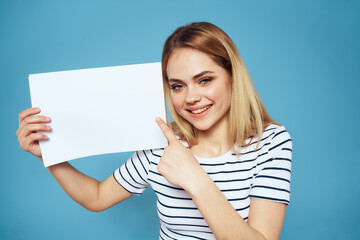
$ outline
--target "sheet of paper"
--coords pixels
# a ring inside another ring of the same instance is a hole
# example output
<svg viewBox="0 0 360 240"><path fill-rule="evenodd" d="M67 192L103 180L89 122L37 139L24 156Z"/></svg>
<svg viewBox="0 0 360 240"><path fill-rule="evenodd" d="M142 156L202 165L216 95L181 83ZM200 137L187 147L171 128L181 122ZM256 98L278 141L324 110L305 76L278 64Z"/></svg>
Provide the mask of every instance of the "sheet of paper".
<svg viewBox="0 0 360 240"><path fill-rule="evenodd" d="M45 167L78 158L94 155L164 147L168 143L154 120L157 116L165 120L165 106L161 70L161 63L143 64L78 70L33 74L29 74L29 81L32 106L41 108L41 115L49 116L52 120L50 124L52 131L46 133L50 139L40 142Z"/></svg>

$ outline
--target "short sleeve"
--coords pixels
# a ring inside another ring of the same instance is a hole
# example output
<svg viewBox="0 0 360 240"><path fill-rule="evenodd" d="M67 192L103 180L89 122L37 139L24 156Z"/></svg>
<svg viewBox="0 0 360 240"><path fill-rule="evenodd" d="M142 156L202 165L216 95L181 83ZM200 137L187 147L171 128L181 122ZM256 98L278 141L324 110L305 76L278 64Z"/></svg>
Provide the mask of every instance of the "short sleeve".
<svg viewBox="0 0 360 240"><path fill-rule="evenodd" d="M136 151L122 166L114 171L113 175L116 181L124 188L130 193L138 195L142 194L149 185L147 177L148 177L148 169L150 162L146 155L145 151Z"/></svg>
<svg viewBox="0 0 360 240"><path fill-rule="evenodd" d="M250 197L265 199L288 204L290 203L290 183L291 173L292 151L292 142L291 137L284 127L282 126L277 128L270 142L267 152L261 160L257 163L257 167L250 193Z"/></svg>

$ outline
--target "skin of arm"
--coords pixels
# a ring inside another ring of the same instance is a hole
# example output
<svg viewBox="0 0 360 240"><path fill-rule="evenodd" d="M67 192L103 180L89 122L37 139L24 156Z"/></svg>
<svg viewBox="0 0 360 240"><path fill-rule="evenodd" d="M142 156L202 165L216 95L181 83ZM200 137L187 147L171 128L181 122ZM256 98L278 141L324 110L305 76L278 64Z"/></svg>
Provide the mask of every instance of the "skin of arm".
<svg viewBox="0 0 360 240"><path fill-rule="evenodd" d="M47 168L63 189L71 198L85 208L91 211L98 212L102 211L112 206L125 200L133 195L126 190L120 185L116 181L112 175L103 181L100 182L78 171L68 163L64 162Z"/></svg>
<svg viewBox="0 0 360 240"><path fill-rule="evenodd" d="M186 190L190 195L212 230L217 239L261 239L272 240L279 239L281 230L285 215L286 205L284 204L261 199L251 198L248 222L246 223L231 205L212 180L208 175L199 177L198 180L190 185Z"/></svg>
<svg viewBox="0 0 360 240"><path fill-rule="evenodd" d="M286 205L284 204L261 199L251 198L248 222L245 222L228 201L213 181L199 164L189 149L185 148L172 132L170 128L160 118L155 119L168 141L169 145L164 149L164 153L158 165L158 171L170 182L181 187L188 192L191 197L217 239L223 239L272 240L279 239L280 234L285 215Z"/></svg>

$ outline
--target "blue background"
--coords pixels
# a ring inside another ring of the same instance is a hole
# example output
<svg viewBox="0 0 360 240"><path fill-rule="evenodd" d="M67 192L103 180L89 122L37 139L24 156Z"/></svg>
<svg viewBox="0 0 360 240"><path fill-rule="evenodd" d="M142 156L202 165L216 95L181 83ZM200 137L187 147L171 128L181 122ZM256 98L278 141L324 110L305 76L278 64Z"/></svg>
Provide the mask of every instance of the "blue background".
<svg viewBox="0 0 360 240"><path fill-rule="evenodd" d="M134 197L110 209L100 213L89 212L70 199L36 158L21 149L17 141L18 113L31 106L27 74L35 73L160 61L162 47L166 38L176 27L194 21L209 21L221 27L237 44L254 82L268 110L274 119L286 126L293 139L293 164L291 192L291 203L287 211L281 239L360 239L360 191L359 156L356 151L359 144L360 34L359 1L264 1L187 1L7 1L1 0L0 5L0 100L1 104L0 133L1 138L0 165L0 239L157 239L159 228L156 212L154 193L149 189L140 197ZM129 157L131 153L120 153L75 160L71 162L81 171L100 180L105 179Z"/></svg>

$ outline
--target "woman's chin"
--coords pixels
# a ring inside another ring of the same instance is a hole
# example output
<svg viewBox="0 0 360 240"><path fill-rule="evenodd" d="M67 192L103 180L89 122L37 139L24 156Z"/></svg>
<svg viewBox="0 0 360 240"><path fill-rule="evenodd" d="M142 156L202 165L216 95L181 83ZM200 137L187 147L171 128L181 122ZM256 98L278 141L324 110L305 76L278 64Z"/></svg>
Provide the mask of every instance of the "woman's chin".
<svg viewBox="0 0 360 240"><path fill-rule="evenodd" d="M196 124L190 123L199 131L207 131L212 127L210 126L212 125L208 124L202 123L204 124L198 123L194 123Z"/></svg>

